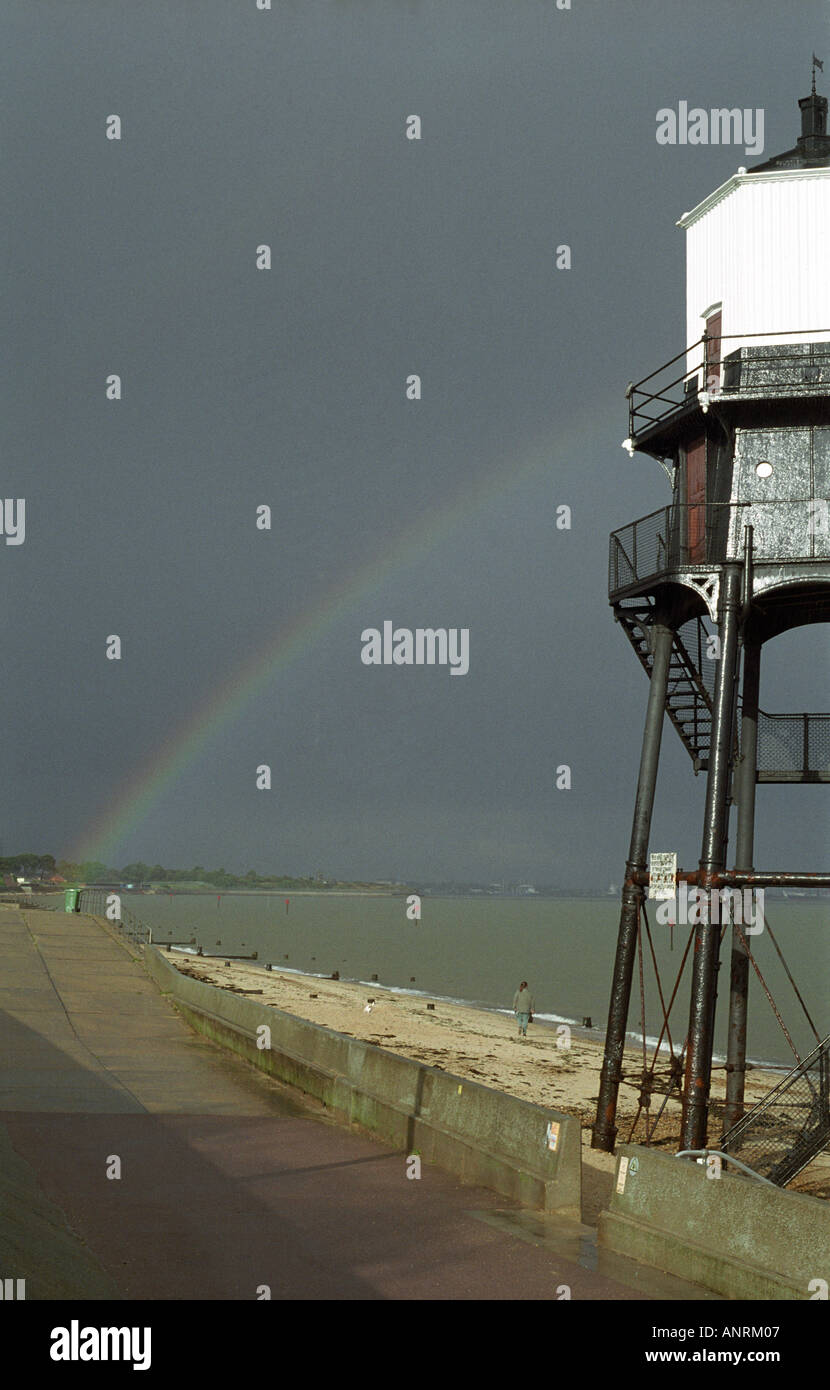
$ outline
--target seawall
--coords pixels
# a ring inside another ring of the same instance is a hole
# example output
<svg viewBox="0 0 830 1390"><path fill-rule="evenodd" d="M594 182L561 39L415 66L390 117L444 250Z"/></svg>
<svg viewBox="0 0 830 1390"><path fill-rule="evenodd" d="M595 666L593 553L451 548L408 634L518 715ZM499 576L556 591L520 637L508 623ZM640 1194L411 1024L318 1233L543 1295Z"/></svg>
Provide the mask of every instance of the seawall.
<svg viewBox="0 0 830 1390"><path fill-rule="evenodd" d="M196 1030L229 1048L272 1076L319 1100L342 1122L356 1126L467 1181L486 1186L529 1207L581 1220L581 1128L577 1119L450 1074L181 974L156 946L145 946L144 957L148 972Z"/></svg>
<svg viewBox="0 0 830 1390"><path fill-rule="evenodd" d="M709 1177L707 1166L635 1145L620 1145L610 1210L600 1215L599 1246L695 1282L733 1300L807 1300L826 1297L830 1279L830 1202L783 1190L737 1173L723 1171L719 1177Z"/></svg>

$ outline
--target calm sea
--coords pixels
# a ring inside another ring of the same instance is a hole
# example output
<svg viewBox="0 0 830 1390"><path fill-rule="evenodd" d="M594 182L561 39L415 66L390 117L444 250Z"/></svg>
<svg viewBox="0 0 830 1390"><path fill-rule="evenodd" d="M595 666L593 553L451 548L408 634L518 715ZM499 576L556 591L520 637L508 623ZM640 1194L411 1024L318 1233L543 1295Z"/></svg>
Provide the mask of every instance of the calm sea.
<svg viewBox="0 0 830 1390"><path fill-rule="evenodd" d="M407 921L404 898L329 894L247 895L224 894L217 896L124 895L132 911L152 929L156 942L194 938L206 954L258 954L258 963L329 977L336 969L343 980L370 982L375 974L380 985L509 1011L514 992L522 978L529 980L540 1019L579 1025L589 1015L598 1038L605 1027L619 913L616 898L588 900L482 897L423 898L421 923ZM768 901L766 917L821 1036L830 1031L830 1003L827 985L830 963L830 900ZM749 945L801 1055L810 1050L812 1035L767 931L751 938ZM788 1064L793 1057L755 971L750 967L749 1056L756 1060ZM648 913L665 997L670 997L690 929L675 926L671 943L669 927L658 924L653 902ZM643 965L646 988L645 1034L655 1037L662 1019L647 940ZM728 936L720 970L716 1047L723 1052L729 977ZM681 985L671 1017L672 1038L683 1040L688 1018L688 986ZM639 969L636 965L629 1026L632 1035L641 1036Z"/></svg>

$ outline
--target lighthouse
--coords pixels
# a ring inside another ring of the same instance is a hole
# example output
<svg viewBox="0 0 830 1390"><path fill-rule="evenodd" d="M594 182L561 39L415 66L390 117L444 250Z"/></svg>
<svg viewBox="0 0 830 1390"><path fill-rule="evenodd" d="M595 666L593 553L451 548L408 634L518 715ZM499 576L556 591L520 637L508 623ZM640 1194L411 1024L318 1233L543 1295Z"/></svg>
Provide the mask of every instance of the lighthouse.
<svg viewBox="0 0 830 1390"><path fill-rule="evenodd" d="M666 715L706 785L699 863L676 869L676 879L709 895L731 889L830 884L830 874L754 866L755 795L760 784L830 782L830 715L767 715L760 706L763 646L791 628L830 622L830 279L826 235L830 222L830 137L827 132L827 99L816 92L814 59L812 92L800 101L801 131L793 148L750 169L744 166L677 221L686 243L686 331L675 357L628 388L630 456L656 459L672 483L670 501L611 534L609 558L609 602L650 681L624 885L593 1146L613 1150L624 1044L634 969L642 939L649 877L649 837ZM694 928L688 1026L682 1055L672 1058L666 1084L682 1102L682 1150L706 1147L720 957L730 955L719 989L729 1002L717 1013L718 1046L727 1056L726 1125L739 1119L743 1109L750 956L746 933L733 923L730 932L704 912ZM643 1071L641 1097L652 1082Z"/></svg>

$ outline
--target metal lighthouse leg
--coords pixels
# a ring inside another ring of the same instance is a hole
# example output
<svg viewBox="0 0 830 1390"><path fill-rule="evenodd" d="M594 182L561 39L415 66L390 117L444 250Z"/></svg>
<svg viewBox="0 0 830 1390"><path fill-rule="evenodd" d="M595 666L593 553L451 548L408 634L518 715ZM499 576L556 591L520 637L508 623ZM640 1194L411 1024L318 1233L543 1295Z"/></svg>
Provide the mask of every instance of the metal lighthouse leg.
<svg viewBox="0 0 830 1390"><path fill-rule="evenodd" d="M623 889L620 921L596 1118L592 1133L592 1148L613 1151L617 1130L615 1120L641 904L645 890L631 881L633 872L645 870L646 866L674 633L671 628L656 621L651 630L653 659L629 852Z"/></svg>
<svg viewBox="0 0 830 1390"><path fill-rule="evenodd" d="M742 698L741 755L735 778L735 788L738 807L735 866L737 870L751 871L754 866L754 819L757 770L758 708L761 643L750 638L745 640ZM744 1106L749 967L749 961L741 935L733 925L732 934L729 1018L727 1052L725 1130L729 1129L742 1117Z"/></svg>
<svg viewBox="0 0 830 1390"><path fill-rule="evenodd" d="M720 620L720 650L714 699L711 749L708 773L703 841L698 882L708 906L711 891L719 887L719 874L725 867L731 765L736 711L736 681L741 601L741 566L735 563L724 566ZM698 1150L706 1145L720 933L720 915L703 909L695 934L687 1057L685 1076L681 1148Z"/></svg>

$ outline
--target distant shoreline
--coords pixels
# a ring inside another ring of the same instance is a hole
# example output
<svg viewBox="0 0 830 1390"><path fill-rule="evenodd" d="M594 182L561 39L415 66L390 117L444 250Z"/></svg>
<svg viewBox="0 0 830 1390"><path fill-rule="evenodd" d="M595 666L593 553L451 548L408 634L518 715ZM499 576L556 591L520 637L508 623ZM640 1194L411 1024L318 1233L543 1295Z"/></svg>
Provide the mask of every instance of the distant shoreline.
<svg viewBox="0 0 830 1390"><path fill-rule="evenodd" d="M380 887L344 888L196 888L156 887L148 889L126 888L118 884L67 883L63 885L46 887L37 884L17 889L9 887L0 890L0 897L13 901L23 897L62 898L67 888L81 891L116 892L129 897L159 896L202 898L239 896L250 897L343 897L404 898L412 892L430 901L488 901L493 900L533 902L585 902L619 904L619 895L598 891L594 893L550 893L539 891L532 893L502 893L484 891L450 892L432 892L416 885L397 888ZM771 888L766 894L775 902L786 902L790 905L812 905L830 901L830 889L818 889L814 892L795 893Z"/></svg>

